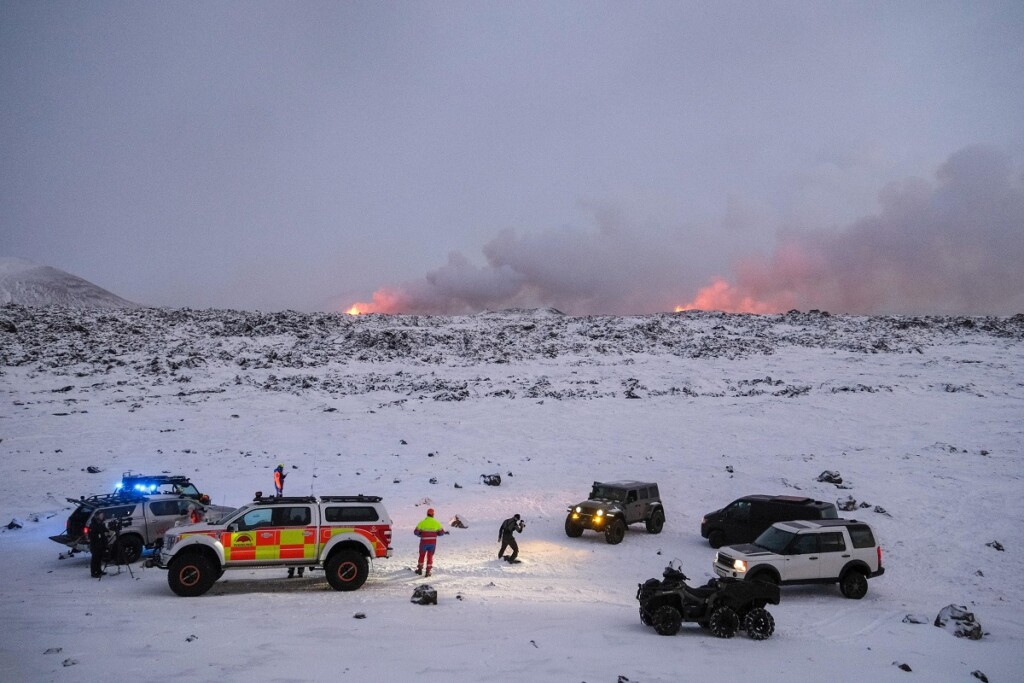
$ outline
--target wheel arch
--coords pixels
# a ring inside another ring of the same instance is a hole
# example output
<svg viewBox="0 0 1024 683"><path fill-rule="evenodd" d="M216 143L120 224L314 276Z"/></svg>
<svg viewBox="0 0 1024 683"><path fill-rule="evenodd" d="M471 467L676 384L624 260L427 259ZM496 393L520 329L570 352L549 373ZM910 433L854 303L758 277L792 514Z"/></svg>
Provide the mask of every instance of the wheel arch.
<svg viewBox="0 0 1024 683"><path fill-rule="evenodd" d="M132 530L134 531L123 532L118 535L115 542L124 542L137 541L142 547L146 547L145 540L140 532Z"/></svg>
<svg viewBox="0 0 1024 683"><path fill-rule="evenodd" d="M746 575L745 580L758 580L762 576L767 575L773 582L777 584L781 583L781 575L777 568L771 565L765 564L761 565L757 565L749 570Z"/></svg>
<svg viewBox="0 0 1024 683"><path fill-rule="evenodd" d="M220 570L224 563L216 550L206 544L198 543L193 543L181 548L176 551L170 561L180 557L183 558L193 555L203 556L211 562L216 569Z"/></svg>
<svg viewBox="0 0 1024 683"><path fill-rule="evenodd" d="M862 560L852 560L843 567L836 579L837 582L842 580L850 571L857 571L864 574L866 578L871 575L871 570L867 563Z"/></svg>
<svg viewBox="0 0 1024 683"><path fill-rule="evenodd" d="M337 553L345 550L354 551L368 558L372 558L373 555L365 542L358 538L350 537L346 537L338 540L329 545L323 557L323 562L326 563L331 557Z"/></svg>

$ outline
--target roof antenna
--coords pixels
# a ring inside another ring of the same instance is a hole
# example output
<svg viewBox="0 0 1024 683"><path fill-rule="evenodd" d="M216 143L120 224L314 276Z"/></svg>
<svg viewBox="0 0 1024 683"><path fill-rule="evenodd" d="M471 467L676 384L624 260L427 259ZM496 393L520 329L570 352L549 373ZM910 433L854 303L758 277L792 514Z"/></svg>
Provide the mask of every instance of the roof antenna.
<svg viewBox="0 0 1024 683"><path fill-rule="evenodd" d="M310 496L313 497L314 495L314 481L316 477L316 456L315 451L312 456L313 459L312 464L312 474L310 482Z"/></svg>

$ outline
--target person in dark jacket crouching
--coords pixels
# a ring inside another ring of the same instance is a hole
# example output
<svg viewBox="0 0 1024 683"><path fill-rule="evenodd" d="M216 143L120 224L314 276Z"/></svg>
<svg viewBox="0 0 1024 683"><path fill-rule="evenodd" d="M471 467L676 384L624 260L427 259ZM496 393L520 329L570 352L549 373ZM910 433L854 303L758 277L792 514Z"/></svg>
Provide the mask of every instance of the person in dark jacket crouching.
<svg viewBox="0 0 1024 683"><path fill-rule="evenodd" d="M519 550L518 545L514 537L515 532L523 532L525 525L519 514L515 514L510 518L505 520L501 525L499 529L499 541L501 544L498 557L504 559L510 563L516 562ZM512 548L512 553L508 556L504 556L506 548Z"/></svg>

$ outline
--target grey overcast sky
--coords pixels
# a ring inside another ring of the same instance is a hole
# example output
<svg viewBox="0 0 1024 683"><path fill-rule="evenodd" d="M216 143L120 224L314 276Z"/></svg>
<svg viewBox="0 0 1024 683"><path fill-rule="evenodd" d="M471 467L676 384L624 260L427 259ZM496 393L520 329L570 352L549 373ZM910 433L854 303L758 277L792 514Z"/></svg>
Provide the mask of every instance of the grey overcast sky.
<svg viewBox="0 0 1024 683"><path fill-rule="evenodd" d="M1024 3L1013 1L765 2L47 2L0 0L0 253L63 269L147 305L260 309L343 310L360 301L362 310L449 313L549 304L570 313L643 313L690 306L755 311L819 308L835 312L1008 314L1024 311Z"/></svg>

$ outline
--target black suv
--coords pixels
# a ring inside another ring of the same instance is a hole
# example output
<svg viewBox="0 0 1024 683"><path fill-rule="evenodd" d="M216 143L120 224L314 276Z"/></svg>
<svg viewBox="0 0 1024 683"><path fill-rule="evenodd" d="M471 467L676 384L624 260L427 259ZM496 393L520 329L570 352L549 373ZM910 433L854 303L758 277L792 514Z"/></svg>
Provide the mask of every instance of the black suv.
<svg viewBox="0 0 1024 683"><path fill-rule="evenodd" d="M627 525L643 521L649 533L656 534L661 532L666 519L657 484L651 482L619 481L605 483L594 482L588 500L569 507L564 530L569 537L580 537L585 529L603 532L608 544L617 544L622 542Z"/></svg>
<svg viewBox="0 0 1024 683"><path fill-rule="evenodd" d="M773 524L780 521L838 519L838 511L833 503L818 501L805 497L787 496L750 495L736 500L719 510L706 514L701 520L701 536L709 540L711 547L718 548L725 544L750 543Z"/></svg>

